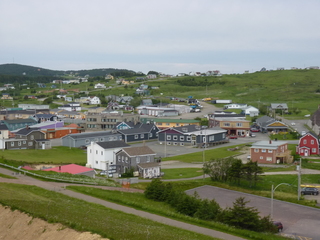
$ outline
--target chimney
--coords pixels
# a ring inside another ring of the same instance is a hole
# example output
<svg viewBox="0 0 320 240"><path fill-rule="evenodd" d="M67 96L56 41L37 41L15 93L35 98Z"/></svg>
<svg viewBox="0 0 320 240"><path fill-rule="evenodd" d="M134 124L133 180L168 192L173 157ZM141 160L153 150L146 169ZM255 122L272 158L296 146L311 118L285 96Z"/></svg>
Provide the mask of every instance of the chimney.
<svg viewBox="0 0 320 240"><path fill-rule="evenodd" d="M272 142L273 141L269 140L269 144L272 144Z"/></svg>

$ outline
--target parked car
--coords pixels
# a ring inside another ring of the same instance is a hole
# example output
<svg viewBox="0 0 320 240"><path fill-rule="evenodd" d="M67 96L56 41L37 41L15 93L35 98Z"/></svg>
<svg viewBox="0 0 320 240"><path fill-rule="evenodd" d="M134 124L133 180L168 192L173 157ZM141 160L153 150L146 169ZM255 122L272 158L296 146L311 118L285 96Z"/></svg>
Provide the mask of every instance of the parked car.
<svg viewBox="0 0 320 240"><path fill-rule="evenodd" d="M292 122L291 125L294 126L295 126L295 122Z"/></svg>
<svg viewBox="0 0 320 240"><path fill-rule="evenodd" d="M301 134L302 136L306 134L306 131L302 131Z"/></svg>
<svg viewBox="0 0 320 240"><path fill-rule="evenodd" d="M238 138L237 135L231 135L230 134L229 139L237 139Z"/></svg>
<svg viewBox="0 0 320 240"><path fill-rule="evenodd" d="M302 187L301 194L304 195L318 195L319 193L318 189L314 187L304 187L303 189Z"/></svg>
<svg viewBox="0 0 320 240"><path fill-rule="evenodd" d="M283 228L283 226L281 222L277 221L273 221L274 226L276 226L278 230L278 232L282 232Z"/></svg>
<svg viewBox="0 0 320 240"><path fill-rule="evenodd" d="M256 128L251 128L250 131L253 132L260 132L260 129Z"/></svg>

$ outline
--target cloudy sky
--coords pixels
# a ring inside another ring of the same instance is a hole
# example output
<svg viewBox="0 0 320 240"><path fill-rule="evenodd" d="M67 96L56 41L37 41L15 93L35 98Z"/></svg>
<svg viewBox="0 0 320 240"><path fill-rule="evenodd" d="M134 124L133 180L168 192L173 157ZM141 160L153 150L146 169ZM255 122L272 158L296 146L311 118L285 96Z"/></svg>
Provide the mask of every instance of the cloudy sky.
<svg viewBox="0 0 320 240"><path fill-rule="evenodd" d="M299 67L320 66L320 0L270 0L266 1L254 0L63 0L46 1L42 0L0 0L0 64L15 63L57 70L74 70L100 68L123 68L146 73L150 70L171 74L186 73L197 71L219 70L223 73L242 73L246 70L256 71L264 67L268 69Z"/></svg>

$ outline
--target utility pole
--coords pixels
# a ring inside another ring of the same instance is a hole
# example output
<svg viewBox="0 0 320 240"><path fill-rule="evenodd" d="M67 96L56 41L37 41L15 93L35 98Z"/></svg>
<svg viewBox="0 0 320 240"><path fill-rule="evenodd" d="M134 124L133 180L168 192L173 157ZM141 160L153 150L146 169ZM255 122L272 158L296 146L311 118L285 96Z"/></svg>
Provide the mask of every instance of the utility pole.
<svg viewBox="0 0 320 240"><path fill-rule="evenodd" d="M301 157L300 159L298 173L298 202L300 200L301 194Z"/></svg>

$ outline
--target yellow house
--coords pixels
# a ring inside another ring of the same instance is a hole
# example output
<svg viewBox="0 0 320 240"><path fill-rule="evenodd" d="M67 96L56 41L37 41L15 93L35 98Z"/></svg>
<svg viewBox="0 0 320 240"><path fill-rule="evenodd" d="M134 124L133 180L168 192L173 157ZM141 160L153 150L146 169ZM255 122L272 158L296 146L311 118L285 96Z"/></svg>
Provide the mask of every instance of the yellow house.
<svg viewBox="0 0 320 240"><path fill-rule="evenodd" d="M200 120L188 119L169 119L149 118L141 119L141 121L144 123L153 123L160 129L164 129L168 128L185 126L190 125L196 125L200 126Z"/></svg>

